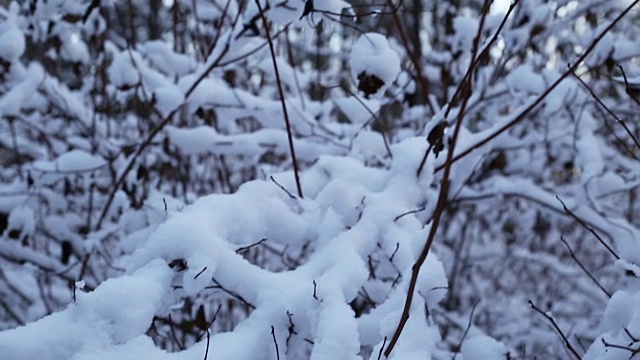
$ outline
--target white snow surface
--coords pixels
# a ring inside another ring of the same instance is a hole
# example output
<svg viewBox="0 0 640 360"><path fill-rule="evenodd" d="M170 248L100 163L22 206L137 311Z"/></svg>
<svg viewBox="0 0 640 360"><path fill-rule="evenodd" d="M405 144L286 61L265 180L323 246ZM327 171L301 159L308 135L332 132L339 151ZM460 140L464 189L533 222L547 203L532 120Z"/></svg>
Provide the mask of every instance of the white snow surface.
<svg viewBox="0 0 640 360"><path fill-rule="evenodd" d="M162 115L164 117L168 116L173 110L177 109L180 105L184 103L185 98L183 93L177 86L173 85L167 85L165 86L161 86L155 89L154 95L156 101L155 106Z"/></svg>
<svg viewBox="0 0 640 360"><path fill-rule="evenodd" d="M0 58L1 58L7 61L14 61L18 59L24 52L26 48L25 38L23 34L17 27L13 26L2 26L0 29Z"/></svg>
<svg viewBox="0 0 640 360"><path fill-rule="evenodd" d="M640 330L640 293L637 292L633 293L622 290L618 290L611 298L607 305L602 324L602 330L605 332L599 338L594 341L582 360L606 360L629 359L629 350L626 349L629 343L629 334L637 334ZM614 346L605 346L603 341L609 344L614 344Z"/></svg>
<svg viewBox="0 0 640 360"><path fill-rule="evenodd" d="M0 114L5 115L19 115L21 110L27 106L29 102L33 97L44 78L44 71L41 65L33 63L20 74L22 78L21 81L14 86L0 97Z"/></svg>
<svg viewBox="0 0 640 360"><path fill-rule="evenodd" d="M370 168L354 158L324 156L301 176L306 199L293 199L271 181L254 181L244 184L235 194L206 196L180 211L169 211L167 220L138 240L137 249L114 265L127 268L125 275L107 280L90 293L79 292L77 301L64 310L22 327L0 333L0 347L8 358L17 359L39 358L47 360L88 359L198 359L204 356L206 339L183 351L169 354L157 348L145 334L155 314L161 314L171 305L173 286L180 285L186 294L197 294L210 284L212 276L228 290L239 294L256 309L231 332L212 334L209 355L219 359L256 359L256 354L273 353L272 325L282 347L286 342L288 321L287 312L292 314L300 337L314 340L311 359L360 359L361 345L381 345L385 337L390 338L397 324L413 266L428 231L412 213L394 221L397 216L418 208L419 203L435 201L435 192L428 185L433 177L415 178L415 169L420 160L420 153L406 151L424 139L410 138L391 148L400 155L389 170ZM431 253L422 270L410 321L394 352L394 359L406 359L432 354L439 337L438 330L424 322L424 303L433 306L443 298L447 282L442 263ZM275 273L249 263L234 250L265 238L273 246L284 246L292 251L310 243L315 250L304 263L292 270ZM388 254L395 253L393 265L404 277L393 289L386 283L368 283L367 256L380 246ZM356 318L349 304L365 284L382 303L368 315ZM288 172L273 175L284 188L293 189L293 173ZM177 259L183 259L189 268L177 273L167 265ZM82 156L78 151L65 157Z"/></svg>
<svg viewBox="0 0 640 360"><path fill-rule="evenodd" d="M462 344L461 353L464 360L502 360L506 358L507 351L505 345L488 336L480 335L465 340Z"/></svg>
<svg viewBox="0 0 640 360"><path fill-rule="evenodd" d="M140 81L140 75L136 67L132 61L133 55L126 51L122 51L114 56L114 58L108 69L108 72L111 83L120 88L134 86Z"/></svg>
<svg viewBox="0 0 640 360"><path fill-rule="evenodd" d="M34 169L43 172L79 172L95 170L105 165L106 161L101 157L89 153L85 151L76 149L77 150L72 150L62 154L56 159L52 161L38 161L34 163Z"/></svg>
<svg viewBox="0 0 640 360"><path fill-rule="evenodd" d="M46 360L69 359L94 359L102 352L122 344L125 349L128 342L136 339L148 329L150 319L161 306L171 275L168 267L160 261L153 261L128 276L106 281L92 293L78 292L76 303L70 305L63 311L53 314L26 326L0 333L0 347L4 359L39 359ZM39 335L37 342L28 340L35 334ZM132 358L123 351L120 358Z"/></svg>

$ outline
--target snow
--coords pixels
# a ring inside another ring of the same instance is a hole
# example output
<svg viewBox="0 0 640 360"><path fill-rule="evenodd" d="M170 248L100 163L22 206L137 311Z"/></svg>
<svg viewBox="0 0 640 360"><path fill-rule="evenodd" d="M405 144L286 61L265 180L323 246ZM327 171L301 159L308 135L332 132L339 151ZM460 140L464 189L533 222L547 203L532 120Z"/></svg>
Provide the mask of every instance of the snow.
<svg viewBox="0 0 640 360"><path fill-rule="evenodd" d="M384 159L387 155L387 150L385 146L384 139L382 134L368 131L362 131L353 140L352 148L355 158L355 154L361 154L364 159Z"/></svg>
<svg viewBox="0 0 640 360"><path fill-rule="evenodd" d="M397 241L402 242L397 262L405 276L401 286L391 291L392 295L375 310L376 318L389 318L384 334L388 336L398 315L396 303L401 302L415 256L412 243L424 242L425 231L414 232L421 226L408 218L396 223L392 221L398 215L416 207L421 198L417 182L402 171L420 160L418 153L408 165L405 160L393 166L400 174L394 175L386 170L366 168L360 161L338 157L324 157L313 167L326 175L315 196L303 201L294 201L270 181L255 181L244 184L234 195L210 195L179 212L169 212L167 220L145 239L140 239L133 254L122 259L127 274L103 282L93 293L78 293L77 302L66 309L29 326L0 334L0 344L11 347L6 351L13 355L36 353L46 346L56 346L44 359L89 358L100 353L99 358L116 358L129 351L162 358L162 351L152 349L144 335L152 317L159 311L170 280L188 295L199 294L215 277L227 288L256 306L256 310L231 333L212 335L212 351L221 359L250 359L254 356L222 351L222 343L252 340L254 350L272 346L268 330L278 317L290 311L301 316L297 320L299 329L307 329L305 336L315 339L311 359L358 359L362 334L369 333L368 343L378 343L383 333L378 323L356 319L348 304L368 280L365 258L375 247L376 239L382 239L390 254ZM306 263L296 269L281 273L272 273L250 264L234 251L237 247L253 243L262 238L273 244L282 244L292 249L300 248L308 241L318 241L318 247ZM416 302L427 301L431 307L441 300L445 292L446 282L441 264L432 253L426 262ZM439 334L416 317L408 326L429 336L427 341L407 335L402 340L395 356L400 359L420 354L430 354ZM56 327L69 329L44 338L33 351L21 344L9 345L16 337L47 332ZM187 265L186 271L172 275L168 264L176 259L183 259ZM204 351L202 341L182 355ZM82 164L70 162L76 166L63 168L83 169ZM119 300L126 297L128 305L122 306ZM80 157L76 154L66 154L71 160ZM415 311L421 312L424 306L416 305ZM202 141L217 134L211 131ZM61 166L68 163L57 159Z"/></svg>
<svg viewBox="0 0 640 360"><path fill-rule="evenodd" d="M602 325L604 331L610 332L614 335L616 335L627 326L634 313L634 307L633 305L638 303L638 296L633 296L627 292L621 290L613 294L607 305L604 315L604 319Z"/></svg>
<svg viewBox="0 0 640 360"><path fill-rule="evenodd" d="M108 74L112 84L119 88L126 88L134 86L140 82L140 74L137 68L132 62L132 54L127 51L122 51L114 56L114 58L108 69Z"/></svg>
<svg viewBox="0 0 640 360"><path fill-rule="evenodd" d="M24 205L15 207L10 213L8 219L8 224L5 235L12 230L16 230L20 231L20 241L31 237L32 239L35 229L35 212L29 207Z"/></svg>
<svg viewBox="0 0 640 360"><path fill-rule="evenodd" d="M505 359L507 352L505 345L488 336L480 335L465 340L462 344L461 352L463 360L500 360Z"/></svg>
<svg viewBox="0 0 640 360"><path fill-rule="evenodd" d="M603 317L602 326L603 333L591 346L583 358L585 360L609 360L628 359L630 349L632 349L633 342L629 346L629 334L636 334L640 329L640 309L637 304L640 304L640 293L630 293L623 290L618 290L611 298L608 303ZM603 345L603 340L610 344L620 345L616 347Z"/></svg>
<svg viewBox="0 0 640 360"><path fill-rule="evenodd" d="M619 37L614 43L614 51L612 56L614 60L621 61L640 55L640 46L634 41L632 41L624 37Z"/></svg>
<svg viewBox="0 0 640 360"><path fill-rule="evenodd" d="M154 94L156 102L155 106L162 115L164 117L168 116L172 111L176 109L183 104L185 98L182 92L177 86L173 85L169 85L156 88Z"/></svg>
<svg viewBox="0 0 640 360"><path fill-rule="evenodd" d="M34 169L43 172L79 172L94 171L104 166L106 162L103 158L89 153L83 150L75 149L62 154L52 161L38 161L34 163Z"/></svg>
<svg viewBox="0 0 640 360"><path fill-rule="evenodd" d="M62 42L62 47L60 53L62 58L69 61L74 62L85 64L89 63L90 59L89 51L87 45L81 38L79 34L75 33L70 34L66 35L66 39Z"/></svg>
<svg viewBox="0 0 640 360"><path fill-rule="evenodd" d="M295 69L292 68L288 61L282 57L276 57L278 68L278 73L283 86L288 86L291 90L296 88ZM268 79L272 81L276 80L274 67L272 58L268 57L259 63L257 67L263 72L264 72Z"/></svg>
<svg viewBox="0 0 640 360"><path fill-rule="evenodd" d="M384 84L379 90L375 92L374 96L384 94L384 91L393 83L400 72L400 60L396 52L390 46L387 40L383 35L376 33L365 33L358 38L352 47L349 59L349 63L353 79L357 82L359 75L363 72L368 75L376 75Z"/></svg>
<svg viewBox="0 0 640 360"><path fill-rule="evenodd" d="M52 77L46 77L41 84L41 88L45 94L52 97L57 106L65 111L70 116L86 125L90 124L89 120L91 112L86 107L82 99L81 94L75 91L71 91L68 87L57 79Z"/></svg>
<svg viewBox="0 0 640 360"><path fill-rule="evenodd" d="M17 60L24 52L26 47L25 39L23 34L17 27L9 25L0 27L0 58L10 62Z"/></svg>
<svg viewBox="0 0 640 360"><path fill-rule="evenodd" d="M122 344L141 335L147 330L154 313L160 308L171 276L170 270L163 262L155 261L128 276L106 280L95 292L87 293L77 292L77 302L70 305L66 310L53 314L33 323L28 327L23 327L0 333L0 347L7 358L18 359L38 358L45 360L56 360L82 358L89 354L95 355L108 348L112 344ZM37 342L23 341L35 333L39 334Z"/></svg>
<svg viewBox="0 0 640 360"><path fill-rule="evenodd" d="M381 106L378 100L374 99L361 99L359 101L353 97L336 99L335 98L334 102L343 114L354 124L360 124L364 123L372 118L371 113L376 114L379 112Z"/></svg>
<svg viewBox="0 0 640 360"><path fill-rule="evenodd" d="M170 49L168 43L161 41L149 41L142 45L140 51L149 57L150 62L160 70L165 73L171 75L178 75L180 76L188 74L195 66L190 57L181 54L177 54ZM197 15L203 15L200 11Z"/></svg>
<svg viewBox="0 0 640 360"><path fill-rule="evenodd" d="M12 115L16 116L20 114L21 109L26 106L33 97L44 78L44 70L40 64L32 63L23 75L24 77L21 82L14 86L0 98L0 114L7 116Z"/></svg>
<svg viewBox="0 0 640 360"><path fill-rule="evenodd" d="M192 128L179 128L168 125L166 132L171 144L175 145L183 155L210 154L208 153L230 155L260 156L269 151L288 156L288 139L286 131L273 129L263 129L250 133L245 133L234 135L220 135L214 128L207 126L200 126ZM302 139L301 140L293 139L298 159L305 161L315 161L320 154L327 154L332 152L326 145Z"/></svg>
<svg viewBox="0 0 640 360"><path fill-rule="evenodd" d="M187 154L197 154L206 152L213 147L215 141L219 136L213 127L203 126L191 129L185 129L169 126L167 129L167 133L169 140L179 148L182 153Z"/></svg>
<svg viewBox="0 0 640 360"><path fill-rule="evenodd" d="M541 94L546 88L544 77L533 69L530 64L524 64L511 71L507 79L510 85L510 87L516 90L523 91L533 94Z"/></svg>
<svg viewBox="0 0 640 360"><path fill-rule="evenodd" d="M455 30L454 44L452 51L455 52L463 51L466 52L470 52L472 47L473 40L477 34L479 24L477 19L465 16L456 16L453 21L453 26Z"/></svg>
<svg viewBox="0 0 640 360"><path fill-rule="evenodd" d="M313 349L310 359L316 360L336 358L348 360L349 359L360 359L358 355L359 350L359 344L357 332L357 323L352 310L348 305L338 299L325 299L322 304L322 308L319 313L318 329L316 337L320 340Z"/></svg>
<svg viewBox="0 0 640 360"><path fill-rule="evenodd" d="M579 125L579 136L576 145L577 149L576 164L581 167L582 170L581 177L584 184L593 177L601 174L604 168L604 161L602 156L599 151L599 147L597 144L599 140L595 138L593 130L596 125L596 120L587 115L584 115Z"/></svg>

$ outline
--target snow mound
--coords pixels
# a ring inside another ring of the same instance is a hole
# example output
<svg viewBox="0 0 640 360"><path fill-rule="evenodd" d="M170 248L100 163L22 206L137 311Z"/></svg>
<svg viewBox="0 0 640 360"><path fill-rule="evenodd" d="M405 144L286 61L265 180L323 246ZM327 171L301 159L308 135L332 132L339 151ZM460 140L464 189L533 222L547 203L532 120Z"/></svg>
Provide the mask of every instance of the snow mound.
<svg viewBox="0 0 640 360"><path fill-rule="evenodd" d="M371 95L380 96L396 79L400 71L400 60L396 52L392 50L386 37L380 34L374 33L365 33L354 44L352 48L349 60L352 76L357 79L358 87L367 97Z"/></svg>

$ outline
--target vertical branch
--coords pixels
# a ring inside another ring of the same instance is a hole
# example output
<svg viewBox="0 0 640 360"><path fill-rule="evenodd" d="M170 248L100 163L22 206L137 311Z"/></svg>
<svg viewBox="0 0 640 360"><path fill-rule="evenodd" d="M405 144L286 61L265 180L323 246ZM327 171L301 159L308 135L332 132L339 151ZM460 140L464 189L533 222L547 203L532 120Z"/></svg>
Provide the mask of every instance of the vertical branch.
<svg viewBox="0 0 640 360"><path fill-rule="evenodd" d="M386 357L389 357L399 338L408 320L414 294L420 270L427 257L434 240L443 213L445 208L448 196L449 181L454 151L457 141L468 101L471 96L473 75L476 63L475 59L477 55L481 35L485 20L489 12L490 0L485 0L481 19L477 34L474 40L471 60L467 74L461 86L463 96L454 131L448 151L441 185L428 237L420 255L412 267L412 272L402 314L400 320L387 349L384 352Z"/></svg>
<svg viewBox="0 0 640 360"><path fill-rule="evenodd" d="M260 17L264 26L274 69L279 94L284 116L287 132L289 145L293 166L296 184L299 198L303 198L303 194L300 182L298 165L294 147L292 131L286 105L283 88L280 77L273 43L270 35L269 26L262 7L259 0L255 0L259 11Z"/></svg>

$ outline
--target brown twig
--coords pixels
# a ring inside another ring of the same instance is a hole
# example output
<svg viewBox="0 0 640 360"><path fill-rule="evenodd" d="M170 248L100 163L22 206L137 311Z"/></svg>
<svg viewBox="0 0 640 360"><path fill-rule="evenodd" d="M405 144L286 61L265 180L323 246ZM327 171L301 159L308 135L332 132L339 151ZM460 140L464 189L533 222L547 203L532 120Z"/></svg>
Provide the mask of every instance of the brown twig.
<svg viewBox="0 0 640 360"><path fill-rule="evenodd" d="M259 0L255 0L266 34L267 41L269 46L271 56L275 74L277 86L280 98L287 132L289 147L292 159L292 162L298 195L301 199L304 198L300 181L298 164L295 152L295 148L293 142L293 138L292 129L289 118L286 105L283 87L281 81L275 52L272 39L271 40L269 25Z"/></svg>
<svg viewBox="0 0 640 360"><path fill-rule="evenodd" d="M350 94L366 111L370 114L371 118L363 124L363 125L354 135L354 139L359 133L359 131L363 129L373 121L378 121L376 122L382 123L378 115L370 109L370 107L358 96L347 88L343 89L343 90ZM387 137L384 131L380 131L383 141L386 150L389 158L393 159L393 155L391 151Z"/></svg>
<svg viewBox="0 0 640 360"><path fill-rule="evenodd" d="M471 94L473 74L477 61L471 61L469 67L470 67L464 80L463 96L460 111L456 120L456 125L447 154L441 186L434 213L432 222L428 237L420 255L413 266L403 310L399 323L385 352L385 356L389 357L399 338L408 320L419 273L421 268L427 257L433 243L448 197L449 181L454 150L458 139L466 107ZM489 12L490 0L485 0L483 7L483 12L478 29L478 31L473 43L472 60L476 57L481 34L485 20Z"/></svg>
<svg viewBox="0 0 640 360"><path fill-rule="evenodd" d="M250 303L239 294L233 291L227 289L214 278L212 278L212 280L215 285L213 286L207 286L206 289L219 289L234 298L241 302L246 306L254 310L256 309L256 306Z"/></svg>

